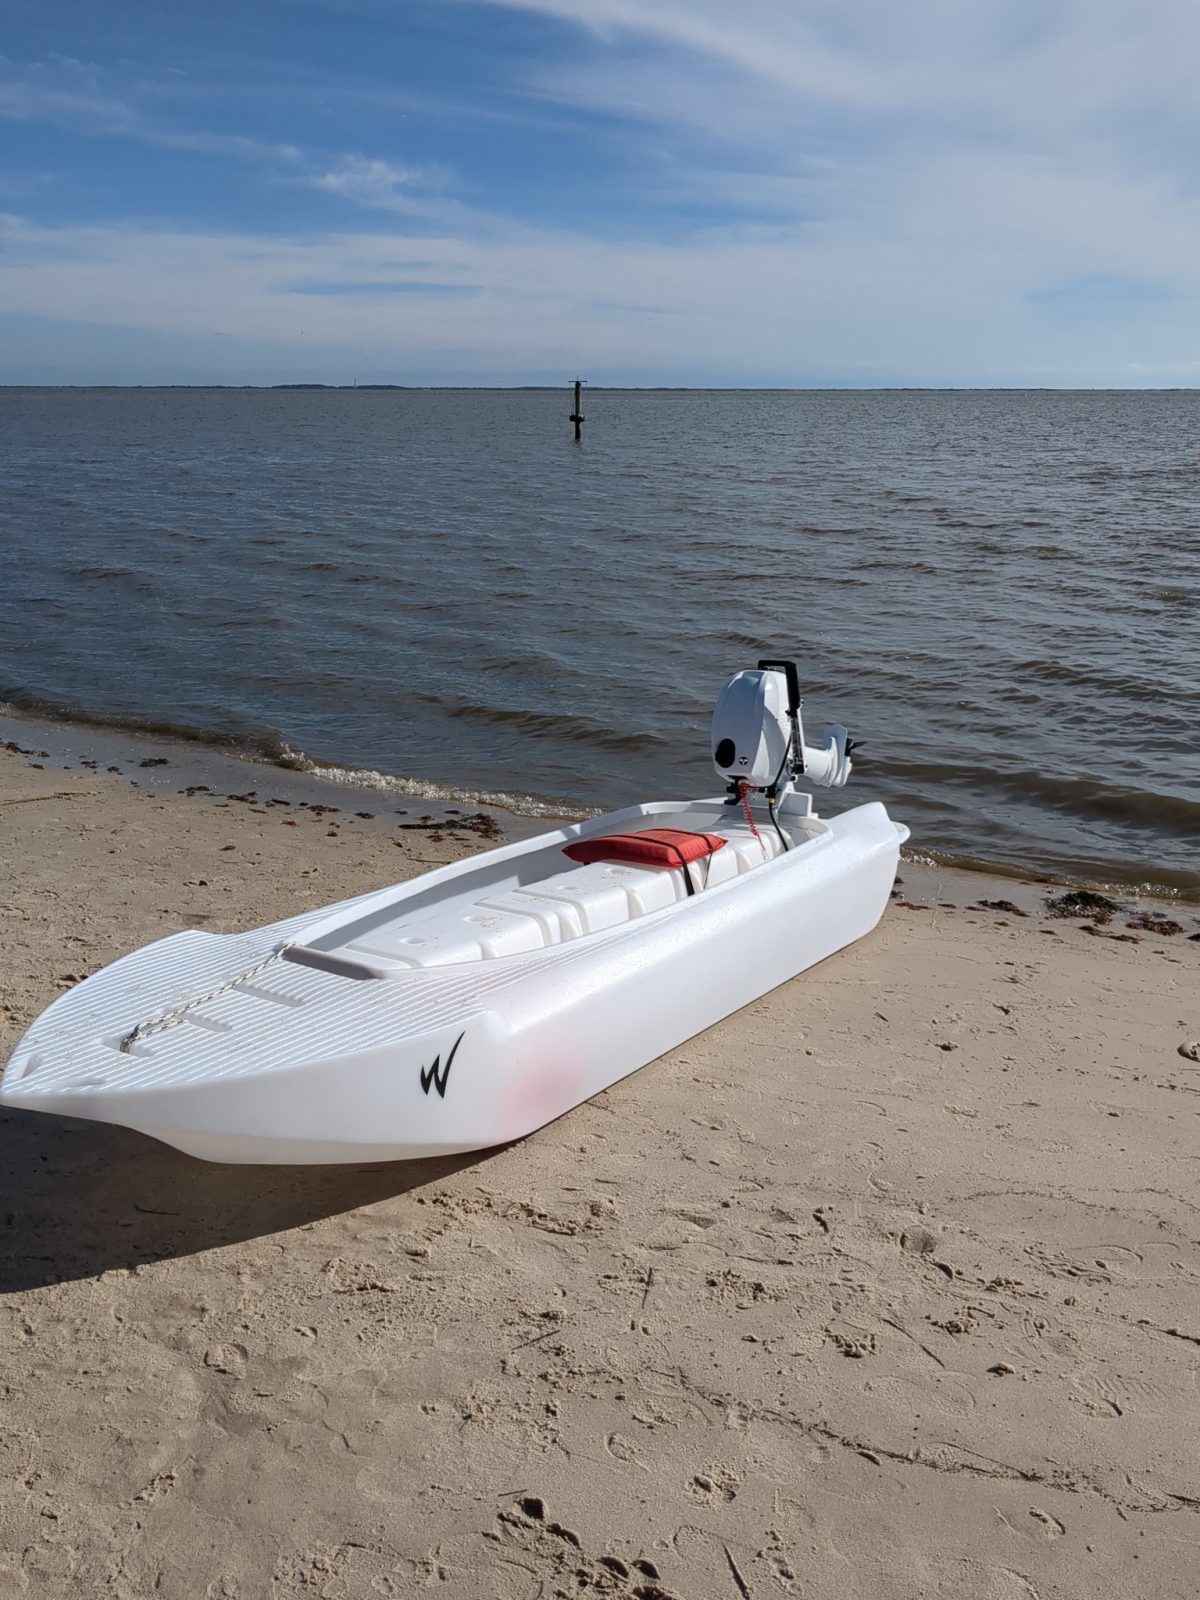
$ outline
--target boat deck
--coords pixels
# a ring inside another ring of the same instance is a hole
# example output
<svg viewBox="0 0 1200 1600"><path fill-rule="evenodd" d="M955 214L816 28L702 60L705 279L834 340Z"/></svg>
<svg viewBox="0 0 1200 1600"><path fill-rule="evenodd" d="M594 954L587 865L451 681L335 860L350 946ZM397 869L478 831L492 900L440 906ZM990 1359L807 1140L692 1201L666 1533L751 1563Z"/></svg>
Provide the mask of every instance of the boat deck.
<svg viewBox="0 0 1200 1600"><path fill-rule="evenodd" d="M450 966L536 952L615 928L683 901L690 894L683 868L598 862L577 866L566 865L541 881L485 893L469 905L415 917L401 906L394 917L360 931L350 930L344 941L324 948L336 962L361 962L366 970L387 972ZM700 892L753 870L782 852L782 844L770 828L756 838L744 823L724 823L711 831L723 835L728 844L707 858L689 864L693 892Z"/></svg>

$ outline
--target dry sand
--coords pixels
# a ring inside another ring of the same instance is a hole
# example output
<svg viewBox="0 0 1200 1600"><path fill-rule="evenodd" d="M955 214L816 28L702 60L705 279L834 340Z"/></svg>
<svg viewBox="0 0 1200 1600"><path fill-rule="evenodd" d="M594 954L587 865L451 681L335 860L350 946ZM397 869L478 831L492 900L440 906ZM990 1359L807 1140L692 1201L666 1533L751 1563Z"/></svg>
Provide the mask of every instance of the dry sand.
<svg viewBox="0 0 1200 1600"><path fill-rule="evenodd" d="M1200 1193L1200 1065L1179 1052L1200 1034L1200 943L1143 932L1136 944L1083 934L1080 925L964 908L974 890L942 876L943 909L893 903L879 931L519 1145L479 1158L347 1170L208 1167L123 1130L8 1112L0 1123L3 1198L0 1596L237 1597L497 1596L876 1597L953 1596L960 1600L1194 1596L1200 1588ZM123 775L45 770L0 754L2 1048L65 986L131 947L184 927L247 928L402 876L478 842L391 835L378 823L281 807L144 795ZM1040 905L1033 891L993 883L991 895Z"/></svg>

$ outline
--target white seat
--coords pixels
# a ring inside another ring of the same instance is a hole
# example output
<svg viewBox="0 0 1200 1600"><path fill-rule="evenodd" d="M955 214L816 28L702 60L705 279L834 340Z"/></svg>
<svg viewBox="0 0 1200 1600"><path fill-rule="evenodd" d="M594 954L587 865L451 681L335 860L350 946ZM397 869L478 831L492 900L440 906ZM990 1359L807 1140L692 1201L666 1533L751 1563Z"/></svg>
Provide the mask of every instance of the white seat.
<svg viewBox="0 0 1200 1600"><path fill-rule="evenodd" d="M417 923L403 920L377 927L345 947L345 955L358 954L377 966L424 969L528 953L622 925L635 918L663 910L688 896L682 869L620 862L596 862L583 865L569 865L543 881L483 896L473 904ZM775 856L782 848L776 835L765 831L757 841L744 823L729 821L713 829L728 840L726 846L688 866L693 886L697 893L741 875Z"/></svg>
<svg viewBox="0 0 1200 1600"><path fill-rule="evenodd" d="M582 936L585 930L582 917L576 909L562 900L555 900L538 893L535 885L486 896L478 902L479 906L533 918L541 928L544 945L548 947Z"/></svg>
<svg viewBox="0 0 1200 1600"><path fill-rule="evenodd" d="M718 830L729 840L726 850L718 853L733 855L737 858L739 874L753 869L778 854L782 847L773 832L762 832L757 840L747 827Z"/></svg>
<svg viewBox="0 0 1200 1600"><path fill-rule="evenodd" d="M619 887L627 896L629 917L635 917L664 909L686 896L687 891L681 868L647 867L626 863L602 863L600 877L603 884Z"/></svg>
<svg viewBox="0 0 1200 1600"><path fill-rule="evenodd" d="M512 914L477 903L459 912L449 912L424 922L411 923L402 921L373 929L369 934L344 946L346 955L360 954L376 965L380 958L390 965L424 969L532 952L545 948L547 942L541 924L534 916Z"/></svg>
<svg viewBox="0 0 1200 1600"><path fill-rule="evenodd" d="M704 862L695 864L704 868L703 888L713 887L737 877L742 869L742 861L736 851L727 844L724 848L717 850Z"/></svg>
<svg viewBox="0 0 1200 1600"><path fill-rule="evenodd" d="M637 912L626 886L634 887L632 875L649 876L655 869L630 869L625 873L617 873L616 864L598 862L569 869L530 887L538 899L564 904L577 913L585 934L598 933L627 922Z"/></svg>

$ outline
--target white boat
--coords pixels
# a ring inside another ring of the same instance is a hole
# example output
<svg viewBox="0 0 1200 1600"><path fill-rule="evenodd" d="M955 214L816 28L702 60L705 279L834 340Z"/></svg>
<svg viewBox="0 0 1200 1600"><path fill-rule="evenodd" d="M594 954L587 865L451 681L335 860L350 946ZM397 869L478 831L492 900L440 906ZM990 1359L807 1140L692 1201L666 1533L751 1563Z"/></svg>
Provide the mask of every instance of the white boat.
<svg viewBox="0 0 1200 1600"><path fill-rule="evenodd" d="M420 1157L485 1148L522 1137L870 931L887 906L906 830L874 802L822 821L794 779L843 784L851 769L845 729L829 729L821 746L804 745L794 667L762 662L727 685L713 718L713 759L729 791L712 799L639 805L499 848L371 894L237 936L183 931L120 959L55 1000L21 1040L0 1082L0 1104L132 1127L198 1157L219 1162L332 1163Z"/></svg>

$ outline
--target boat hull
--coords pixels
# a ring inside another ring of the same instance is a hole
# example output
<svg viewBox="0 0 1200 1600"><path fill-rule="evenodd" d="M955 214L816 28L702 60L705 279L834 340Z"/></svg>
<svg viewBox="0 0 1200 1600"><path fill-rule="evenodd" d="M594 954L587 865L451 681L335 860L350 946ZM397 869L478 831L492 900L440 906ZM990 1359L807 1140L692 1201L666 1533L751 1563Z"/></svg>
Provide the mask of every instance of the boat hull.
<svg viewBox="0 0 1200 1600"><path fill-rule="evenodd" d="M305 939L318 919L311 916L245 936L177 935L120 960L54 1003L19 1045L0 1087L0 1103L130 1126L206 1161L247 1163L344 1163L425 1157L487 1148L523 1137L868 933L882 917L894 880L904 830L874 803L831 818L813 843L674 908L541 953L366 982L305 962ZM122 1028L175 999L211 990L217 995L173 1030L122 1051ZM269 960L281 942L299 945L292 959ZM238 980L255 959L269 963L254 979Z"/></svg>

